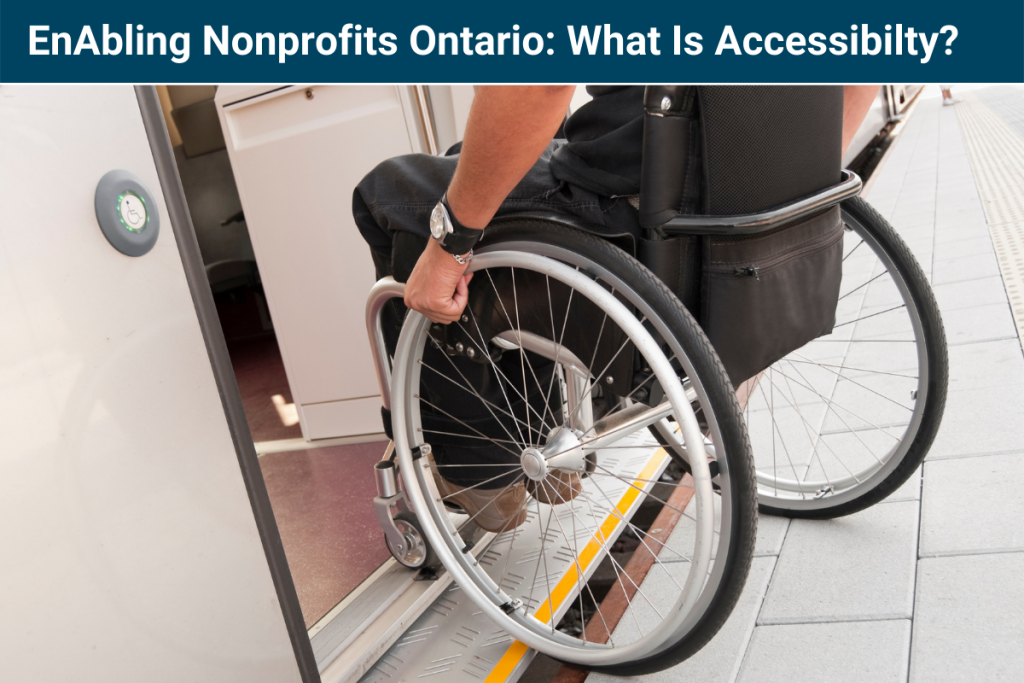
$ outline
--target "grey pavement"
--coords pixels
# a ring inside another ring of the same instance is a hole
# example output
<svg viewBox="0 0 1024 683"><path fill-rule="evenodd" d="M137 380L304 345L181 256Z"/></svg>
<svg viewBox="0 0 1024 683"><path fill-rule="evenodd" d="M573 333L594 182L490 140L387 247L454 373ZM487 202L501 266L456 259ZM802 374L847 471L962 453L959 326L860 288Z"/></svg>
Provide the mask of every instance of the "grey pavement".
<svg viewBox="0 0 1024 683"><path fill-rule="evenodd" d="M886 501L860 513L825 522L762 517L756 558L739 604L719 635L701 652L668 672L624 679L591 674L591 683L612 683L617 680L758 682L789 681L1024 681L1024 365L1020 336L1006 291L1014 288L995 240L1001 213L987 188L1001 176L978 149L1004 143L1007 135L1024 145L1024 88L1003 86L972 90L958 107L941 107L936 86L927 88L872 183L867 198L902 233L933 284L949 340L950 378L948 400L942 426L923 468ZM1000 140L975 123L984 115L1001 119ZM1024 185L1009 194L1024 195Z"/></svg>

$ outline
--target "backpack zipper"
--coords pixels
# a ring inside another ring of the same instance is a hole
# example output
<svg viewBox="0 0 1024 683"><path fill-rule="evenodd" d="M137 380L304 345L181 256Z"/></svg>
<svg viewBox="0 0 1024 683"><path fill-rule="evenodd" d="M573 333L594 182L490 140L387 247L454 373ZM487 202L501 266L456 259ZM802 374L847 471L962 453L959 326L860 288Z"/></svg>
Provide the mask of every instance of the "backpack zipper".
<svg viewBox="0 0 1024 683"><path fill-rule="evenodd" d="M844 230L835 230L834 234L828 234L816 240L806 244L801 248L777 256L770 260L743 266L723 267L710 267L711 272L718 274L725 274L737 277L753 277L759 281L760 274L769 273L797 259L823 251L832 246L843 238Z"/></svg>

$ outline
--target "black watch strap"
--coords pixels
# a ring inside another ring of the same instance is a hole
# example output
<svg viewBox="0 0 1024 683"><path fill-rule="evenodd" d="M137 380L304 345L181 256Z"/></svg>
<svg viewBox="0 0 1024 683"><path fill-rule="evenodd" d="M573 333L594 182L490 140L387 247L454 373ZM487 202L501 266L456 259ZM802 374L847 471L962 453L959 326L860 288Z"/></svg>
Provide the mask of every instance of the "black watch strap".
<svg viewBox="0 0 1024 683"><path fill-rule="evenodd" d="M462 255L469 252L483 236L483 230L470 228L460 223L449 205L446 192L440 200L447 214L454 232L445 235L444 240L441 244L442 249L448 253L456 255Z"/></svg>

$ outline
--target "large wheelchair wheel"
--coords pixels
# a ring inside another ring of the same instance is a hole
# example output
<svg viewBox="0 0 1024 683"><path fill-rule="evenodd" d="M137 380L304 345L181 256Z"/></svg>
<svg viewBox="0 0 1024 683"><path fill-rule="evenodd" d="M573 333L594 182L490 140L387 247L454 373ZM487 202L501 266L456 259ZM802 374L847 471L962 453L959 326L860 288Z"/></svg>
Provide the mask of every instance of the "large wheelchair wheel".
<svg viewBox="0 0 1024 683"><path fill-rule="evenodd" d="M636 674L664 669L695 653L717 632L735 605L750 567L756 530L756 502L753 464L739 406L725 372L698 325L662 283L625 252L589 234L544 220L519 220L493 225L471 262L470 301L461 320L444 328L411 311L405 319L393 358L392 419L398 461L410 502L435 553L468 597L515 639L565 663L611 673ZM437 476L452 481L462 488L510 492L527 484L519 510L508 512L504 527L482 530L474 518L485 512L452 511L452 483L438 484ZM675 440L671 456L650 434L655 423Z"/></svg>
<svg viewBox="0 0 1024 683"><path fill-rule="evenodd" d="M757 464L758 498L762 512L802 518L831 518L860 511L887 497L904 484L925 458L938 429L945 404L948 374L946 341L938 307L922 269L895 230L863 199L857 197L841 204L845 226L843 274L835 326L831 334L812 341L738 387Z"/></svg>

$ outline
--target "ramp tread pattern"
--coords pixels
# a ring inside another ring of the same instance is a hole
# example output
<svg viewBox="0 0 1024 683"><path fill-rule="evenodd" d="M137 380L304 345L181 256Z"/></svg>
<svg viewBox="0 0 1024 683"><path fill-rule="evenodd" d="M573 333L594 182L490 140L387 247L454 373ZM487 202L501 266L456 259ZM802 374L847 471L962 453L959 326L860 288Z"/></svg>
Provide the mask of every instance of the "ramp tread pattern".
<svg viewBox="0 0 1024 683"><path fill-rule="evenodd" d="M454 683L513 681L523 672L535 654L486 617L457 585L453 584L435 602L361 679L359 683L399 683L433 679ZM574 553L554 527L556 517L567 518L574 515L593 529L607 523L607 510L596 509L580 496L570 505L549 506L533 502L527 521L517 530L498 534L477 557L478 562L493 579L522 600L532 611L541 608L541 614L546 614L550 591L571 572L575 578ZM669 455L645 434L635 438L636 450L618 448L606 457L599 453L599 465L627 479L657 480L669 461ZM594 499L621 500L634 486L646 490L651 484L637 481L632 484L602 482L598 492L593 479L585 479L584 486ZM574 583L570 593L560 601L555 597L554 619L556 623L573 603L577 590ZM579 549L594 537L583 529L574 534ZM598 567L603 552L583 570L586 578ZM626 525L621 523L603 546L610 547ZM638 498L623 516L629 520L642 499ZM525 583L533 586L530 591L518 591ZM539 560L542 568L533 578Z"/></svg>

